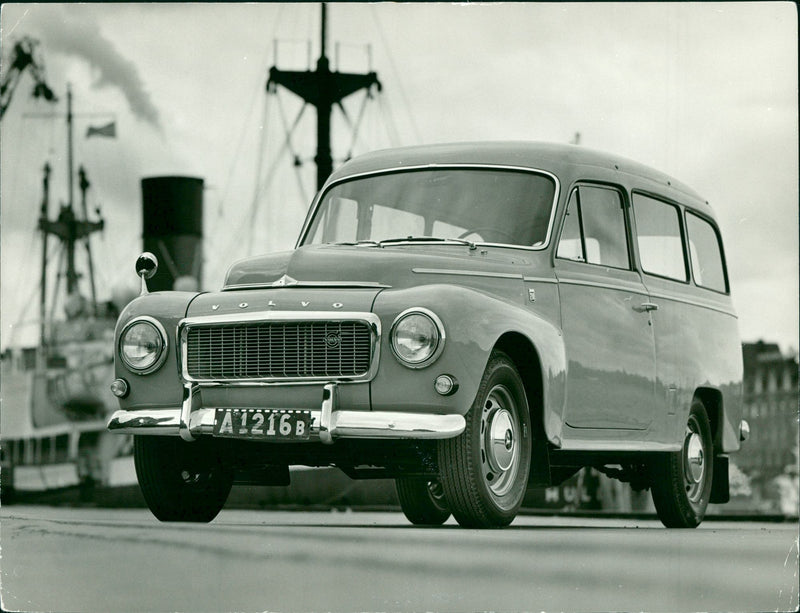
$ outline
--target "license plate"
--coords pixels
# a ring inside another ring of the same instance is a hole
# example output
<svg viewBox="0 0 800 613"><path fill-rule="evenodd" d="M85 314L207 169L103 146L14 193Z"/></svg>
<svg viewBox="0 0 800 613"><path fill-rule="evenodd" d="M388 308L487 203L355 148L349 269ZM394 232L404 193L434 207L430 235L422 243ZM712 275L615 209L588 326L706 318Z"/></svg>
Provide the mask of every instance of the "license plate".
<svg viewBox="0 0 800 613"><path fill-rule="evenodd" d="M307 410L277 409L247 409L227 408L225 409L216 409L214 428L213 432L215 436L223 437L276 440L307 440L310 434L311 412Z"/></svg>

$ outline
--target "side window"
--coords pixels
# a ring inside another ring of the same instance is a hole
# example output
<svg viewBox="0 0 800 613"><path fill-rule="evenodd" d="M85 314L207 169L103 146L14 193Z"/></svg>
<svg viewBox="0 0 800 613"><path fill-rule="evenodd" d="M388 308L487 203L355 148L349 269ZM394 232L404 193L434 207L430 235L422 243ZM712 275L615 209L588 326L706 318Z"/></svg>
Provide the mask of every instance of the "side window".
<svg viewBox="0 0 800 613"><path fill-rule="evenodd" d="M585 261L582 245L579 214L577 197L578 191L574 190L570 198L564 220L562 232L557 251L557 257L567 259L578 261Z"/></svg>
<svg viewBox="0 0 800 613"><path fill-rule="evenodd" d="M615 189L583 185L573 192L569 202L556 257L563 258L616 268L628 269L630 265L625 222L621 194Z"/></svg>
<svg viewBox="0 0 800 613"><path fill-rule="evenodd" d="M677 207L644 195L634 193L632 198L637 234L637 243L643 272L686 282L688 278L683 249L680 224L680 212Z"/></svg>
<svg viewBox="0 0 800 613"><path fill-rule="evenodd" d="M621 197L618 191L605 188L581 186L579 190L581 213L586 248L587 262L617 268L630 268L623 206Z"/></svg>
<svg viewBox="0 0 800 613"><path fill-rule="evenodd" d="M724 293L728 291L719 237L717 232L713 226L705 220L688 212L686 217L690 256L693 275L697 285Z"/></svg>

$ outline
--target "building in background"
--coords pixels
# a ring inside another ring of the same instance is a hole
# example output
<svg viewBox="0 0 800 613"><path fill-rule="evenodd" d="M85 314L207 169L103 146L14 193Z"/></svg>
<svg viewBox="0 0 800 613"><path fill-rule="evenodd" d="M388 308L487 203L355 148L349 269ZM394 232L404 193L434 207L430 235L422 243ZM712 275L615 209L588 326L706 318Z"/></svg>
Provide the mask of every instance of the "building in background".
<svg viewBox="0 0 800 613"><path fill-rule="evenodd" d="M760 342L743 344L744 378L744 416L751 426L751 436L732 460L749 480L751 504L762 510L798 515L798 403L800 397L798 387L798 357L783 355L777 344Z"/></svg>

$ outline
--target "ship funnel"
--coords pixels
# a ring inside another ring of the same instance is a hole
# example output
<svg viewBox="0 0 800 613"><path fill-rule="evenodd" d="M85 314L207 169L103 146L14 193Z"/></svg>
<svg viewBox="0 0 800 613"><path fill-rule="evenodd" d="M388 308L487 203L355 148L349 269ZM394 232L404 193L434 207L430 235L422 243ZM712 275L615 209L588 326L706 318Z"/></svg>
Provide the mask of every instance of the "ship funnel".
<svg viewBox="0 0 800 613"><path fill-rule="evenodd" d="M201 178L178 176L145 177L141 181L143 212L143 250L155 254L160 264L157 271L147 284L150 291L161 291L194 287L199 289L202 283L203 196L204 182Z"/></svg>

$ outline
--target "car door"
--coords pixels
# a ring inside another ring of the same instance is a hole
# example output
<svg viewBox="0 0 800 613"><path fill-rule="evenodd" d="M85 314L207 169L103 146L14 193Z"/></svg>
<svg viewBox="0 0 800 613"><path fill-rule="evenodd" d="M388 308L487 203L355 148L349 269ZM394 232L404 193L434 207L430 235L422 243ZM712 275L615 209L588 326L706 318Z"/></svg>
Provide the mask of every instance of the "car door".
<svg viewBox="0 0 800 613"><path fill-rule="evenodd" d="M622 192L614 187L592 184L580 184L571 192L556 254L555 269L559 284L562 324L568 362L565 420L569 427L591 429L647 429L652 420L655 377L654 343L648 294L637 271L633 270L625 203Z"/></svg>
<svg viewBox="0 0 800 613"><path fill-rule="evenodd" d="M663 198L635 191L632 198L637 249L644 280L652 303L657 309L653 317L658 382L655 399L656 419L653 429L654 436L666 442L673 441L683 432L687 412L695 392L700 387L724 389L731 384L731 373L737 372L741 353L738 343L737 322L731 303L719 233L710 221Z"/></svg>

